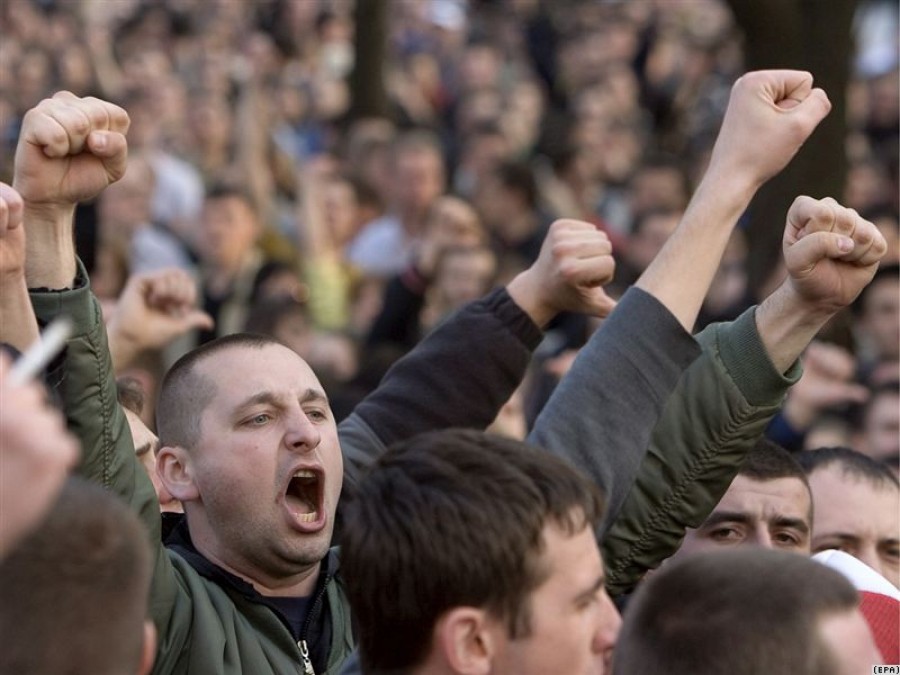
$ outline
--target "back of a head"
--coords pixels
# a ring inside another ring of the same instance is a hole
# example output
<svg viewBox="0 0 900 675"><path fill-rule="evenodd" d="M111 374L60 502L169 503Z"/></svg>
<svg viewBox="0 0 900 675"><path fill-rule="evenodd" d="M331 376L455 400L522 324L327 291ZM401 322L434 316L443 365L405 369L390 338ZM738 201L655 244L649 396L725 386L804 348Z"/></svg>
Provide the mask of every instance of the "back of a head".
<svg viewBox="0 0 900 675"><path fill-rule="evenodd" d="M0 633L3 637L3 647L0 651L0 672L20 675L43 674L102 675L138 672L141 662L150 578L150 554L146 530L123 502L97 485L70 478L46 520L0 564Z"/></svg>
<svg viewBox="0 0 900 675"><path fill-rule="evenodd" d="M663 673L670 675L758 675L836 675L836 656L820 634L820 621L825 617L850 612L858 606L857 592L842 575L810 559L787 552L756 548L702 553L673 562L645 581L629 604L615 652L614 674Z"/></svg>
<svg viewBox="0 0 900 675"><path fill-rule="evenodd" d="M358 629L362 665L365 672L408 672L425 658L437 619L446 611L458 606L482 607L507 623L512 637L528 633L528 593L539 585L546 571L539 566L544 526L552 522L573 535L596 523L602 512L602 499L594 485L562 461L521 442L473 431L451 430L420 435L389 450L366 475L345 514L346 526L342 542L342 569Z"/></svg>

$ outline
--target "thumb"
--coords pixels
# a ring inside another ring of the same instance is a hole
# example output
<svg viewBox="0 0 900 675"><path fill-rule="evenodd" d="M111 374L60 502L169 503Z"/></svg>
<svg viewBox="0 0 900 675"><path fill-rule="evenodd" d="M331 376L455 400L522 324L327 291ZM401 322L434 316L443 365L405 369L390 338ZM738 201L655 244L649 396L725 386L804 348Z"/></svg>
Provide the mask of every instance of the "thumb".
<svg viewBox="0 0 900 675"><path fill-rule="evenodd" d="M602 288L596 288L593 292L593 314L600 318L605 318L615 309L617 302L608 296Z"/></svg>
<svg viewBox="0 0 900 675"><path fill-rule="evenodd" d="M182 320L186 330L193 329L211 330L215 324L214 319L208 314L200 310L192 310L185 315Z"/></svg>
<svg viewBox="0 0 900 675"><path fill-rule="evenodd" d="M809 273L816 264L825 259L837 259L852 252L855 245L850 237L831 232L816 232L804 236L785 251L785 261L788 269L792 275Z"/></svg>
<svg viewBox="0 0 900 675"><path fill-rule="evenodd" d="M124 135L118 132L99 130L94 130L88 135L87 142L90 153L102 160L110 177L114 181L119 180L124 174L127 167L127 141Z"/></svg>
<svg viewBox="0 0 900 675"><path fill-rule="evenodd" d="M807 135L811 133L816 127L829 113L832 107L827 95L821 88L816 88L793 108L788 113L792 115L795 115L803 120L804 126L808 128Z"/></svg>

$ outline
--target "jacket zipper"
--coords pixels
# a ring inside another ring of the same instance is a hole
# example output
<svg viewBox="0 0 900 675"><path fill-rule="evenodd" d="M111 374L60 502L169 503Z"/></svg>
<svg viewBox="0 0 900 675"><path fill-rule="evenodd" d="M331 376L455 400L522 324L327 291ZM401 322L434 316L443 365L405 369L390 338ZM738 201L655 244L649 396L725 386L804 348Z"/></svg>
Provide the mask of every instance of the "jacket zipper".
<svg viewBox="0 0 900 675"><path fill-rule="evenodd" d="M311 661L309 657L309 650L305 639L301 639L298 644L303 662L303 671L304 675L316 675Z"/></svg>
<svg viewBox="0 0 900 675"><path fill-rule="evenodd" d="M320 607L326 594L328 585L331 580L331 575L326 574L325 579L310 611L307 615L301 634L301 638L297 643L300 650L303 661L304 675L316 675L313 665L309 656L309 651L306 639L309 627L313 619Z"/></svg>

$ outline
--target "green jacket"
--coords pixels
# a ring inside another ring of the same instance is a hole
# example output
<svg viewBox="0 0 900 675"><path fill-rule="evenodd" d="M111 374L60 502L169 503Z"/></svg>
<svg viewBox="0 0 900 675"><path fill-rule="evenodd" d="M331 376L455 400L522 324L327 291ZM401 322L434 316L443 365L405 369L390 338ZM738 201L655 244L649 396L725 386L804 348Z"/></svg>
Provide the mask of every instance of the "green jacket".
<svg viewBox="0 0 900 675"><path fill-rule="evenodd" d="M279 613L247 583L210 563L192 548L188 535L167 550L160 542L160 515L155 490L137 459L125 416L117 401L115 381L99 304L91 293L83 266L79 262L75 288L61 292L31 290L32 303L40 323L47 323L60 314L70 315L76 328L67 343L59 391L71 430L80 438L83 452L79 473L122 496L143 519L155 559L149 609L160 635L154 672L202 675L309 673L306 658ZM418 350L400 361L385 377L376 395L369 396L338 428L345 459L345 491L351 490L363 469L391 443L428 429L457 426L486 427L518 384L542 333L501 289L471 304L433 332ZM348 602L343 591L337 548L324 559L310 613L323 618L318 632L329 636L321 644L331 647L316 660L316 644L308 644L311 660L319 662L318 673L335 674L354 644ZM488 372L481 361L502 366ZM472 377L458 377L467 367L473 371ZM446 358L447 354L467 356L463 361Z"/></svg>
<svg viewBox="0 0 900 675"><path fill-rule="evenodd" d="M624 505L603 538L602 546L607 567L607 589L613 595L630 592L646 571L656 567L679 548L687 527L696 528L703 522L725 493L737 473L741 461L763 433L769 421L779 409L787 391L803 374L798 360L783 374L777 371L769 359L756 327L755 308L750 308L733 322L712 324L696 336L704 351L705 358L698 359L683 374L675 394L668 399L652 435L652 441Z"/></svg>
<svg viewBox="0 0 900 675"><path fill-rule="evenodd" d="M116 400L115 384L100 310L80 269L75 290L31 293L37 318L44 324L62 312L72 317L77 329L67 345L61 393L71 429L80 437L84 450L80 473L123 496L145 521L155 558L150 610L160 636L155 672L203 674L304 672L301 650L278 615L241 583L200 572L187 555L166 550L159 542L160 523L155 491L134 457L133 446L124 415ZM654 419L668 398L661 424L653 433L667 444L655 442L645 460L646 441L624 467L594 446L600 482L612 479L617 504L603 550L615 584L633 569L639 573L683 534L683 524L704 518L731 480L742 448L750 446L791 380L781 377L768 365L768 374L758 371L769 364L755 331L752 312L728 328L717 327L704 333L705 350L680 381L677 376L692 359L689 337L677 336L680 355L666 363L665 349L659 350L660 367L667 372L653 388L653 396L660 399L647 418ZM495 318L497 337L485 342L486 358L498 361L504 367L487 375L491 383L479 380L471 391L452 391L439 398L444 402L459 397L459 410L476 404L489 419L521 377L526 356L540 338L535 328L526 326L503 298L495 298L484 313ZM390 417L390 411L371 403L368 412L364 406L342 438L352 480L391 441L422 426L373 430L377 417ZM354 643L335 550L322 565L327 574L321 585L331 624L332 636L325 673L336 673ZM544 422L544 436L559 454L569 455L593 442L587 425L573 447ZM605 349L588 350L574 372L598 380L590 355L607 353ZM425 426L451 426L460 421L444 407ZM648 324L643 316L631 326L634 342ZM756 431L739 428L739 421L760 425ZM581 400L587 410L598 402L589 398ZM567 403L564 392L550 409ZM703 486L699 492L686 489L693 485ZM475 317L480 328L486 316ZM630 489L636 472L637 489ZM669 398L676 381L679 389Z"/></svg>

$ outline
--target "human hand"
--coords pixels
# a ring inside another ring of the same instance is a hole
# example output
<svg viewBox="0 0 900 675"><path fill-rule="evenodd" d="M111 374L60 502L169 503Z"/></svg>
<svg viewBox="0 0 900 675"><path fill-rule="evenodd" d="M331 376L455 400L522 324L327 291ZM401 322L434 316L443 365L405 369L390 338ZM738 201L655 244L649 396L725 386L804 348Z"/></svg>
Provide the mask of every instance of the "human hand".
<svg viewBox="0 0 900 675"><path fill-rule="evenodd" d="M861 218L856 211L842 206L832 198L817 200L802 195L794 201L788 212L783 239L783 251L788 274L787 285L798 297L812 307L826 313L833 313L849 305L872 279L887 248L884 237L872 223Z"/></svg>
<svg viewBox="0 0 900 675"><path fill-rule="evenodd" d="M552 224L544 241L538 258L531 267L518 275L508 284L507 289L513 299L538 325L543 327L560 312L569 311L604 317L614 309L616 303L603 291L603 286L612 280L615 267L609 238L590 223L571 219L560 219Z"/></svg>
<svg viewBox="0 0 900 675"><path fill-rule="evenodd" d="M731 177L741 177L753 191L784 168L830 110L831 104L823 90L813 87L813 78L809 72L787 70L752 71L738 79L733 86L724 119L710 159L709 172Z"/></svg>
<svg viewBox="0 0 900 675"><path fill-rule="evenodd" d="M51 506L70 469L76 462L79 452L78 442L67 430L62 416L46 402L44 389L37 383L15 386L7 381L11 363L5 355L0 354L0 460L0 540L0 558L10 551L20 539L36 526Z"/></svg>
<svg viewBox="0 0 900 675"><path fill-rule="evenodd" d="M207 313L196 309L197 293L196 283L187 272L179 269L170 269L157 272L130 276L108 325L109 342L115 369L125 368L142 351L162 348L177 337L193 329L211 329L215 323Z"/></svg>
<svg viewBox="0 0 900 675"><path fill-rule="evenodd" d="M25 252L25 237L23 225L23 213L24 207L22 198L12 187L0 181L0 282L7 288L7 283L24 278Z"/></svg>
<svg viewBox="0 0 900 675"><path fill-rule="evenodd" d="M130 121L125 110L113 104L91 97L80 98L69 92L64 91L42 101L25 115L16 151L14 185L29 208L72 208L77 202L91 199L124 174L127 162L127 143L125 137Z"/></svg>

